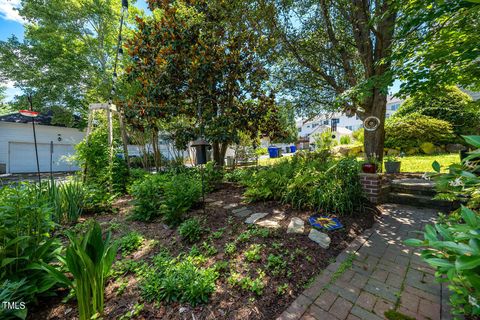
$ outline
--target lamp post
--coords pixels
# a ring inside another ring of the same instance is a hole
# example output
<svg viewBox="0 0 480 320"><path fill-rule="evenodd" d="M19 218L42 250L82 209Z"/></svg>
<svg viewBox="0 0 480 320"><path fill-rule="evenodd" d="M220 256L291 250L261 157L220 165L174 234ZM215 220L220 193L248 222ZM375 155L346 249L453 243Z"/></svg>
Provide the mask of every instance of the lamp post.
<svg viewBox="0 0 480 320"><path fill-rule="evenodd" d="M37 172L38 180L40 187L41 185L41 180L39 163L38 150L36 135L35 122L34 118L35 119L39 114L39 112L36 112L32 110L19 110L19 113L24 116L32 119L32 124L34 140L36 158ZM29 107L32 109L32 106Z"/></svg>

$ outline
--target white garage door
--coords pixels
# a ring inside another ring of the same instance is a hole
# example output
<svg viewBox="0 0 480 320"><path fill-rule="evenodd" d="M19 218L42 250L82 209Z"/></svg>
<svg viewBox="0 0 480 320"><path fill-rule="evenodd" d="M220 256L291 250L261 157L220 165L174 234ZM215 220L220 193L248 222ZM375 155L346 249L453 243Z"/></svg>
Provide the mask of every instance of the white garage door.
<svg viewBox="0 0 480 320"><path fill-rule="evenodd" d="M9 173L20 173L35 172L37 171L35 151L35 147L33 143L9 142ZM74 153L74 149L73 145L61 144L53 144L52 170L55 172L62 171L74 171L79 169L75 164L70 163L67 158L70 158ZM38 144L38 153L40 169L41 172L50 172L50 144Z"/></svg>

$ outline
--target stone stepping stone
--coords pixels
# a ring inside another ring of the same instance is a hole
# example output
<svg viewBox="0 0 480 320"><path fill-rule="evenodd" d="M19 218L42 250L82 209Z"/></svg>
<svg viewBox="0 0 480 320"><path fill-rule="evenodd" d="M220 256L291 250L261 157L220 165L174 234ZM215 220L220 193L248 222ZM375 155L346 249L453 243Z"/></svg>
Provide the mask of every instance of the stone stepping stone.
<svg viewBox="0 0 480 320"><path fill-rule="evenodd" d="M254 223L257 225L262 227L275 229L280 228L280 225L278 221L274 218L270 219L267 219L256 222Z"/></svg>
<svg viewBox="0 0 480 320"><path fill-rule="evenodd" d="M250 210L246 208L244 210L238 211L235 213L233 214L237 217L241 218L245 218L252 214L252 210Z"/></svg>
<svg viewBox="0 0 480 320"><path fill-rule="evenodd" d="M223 208L227 210L232 209L238 207L239 204L237 203L231 203L227 205L223 207Z"/></svg>
<svg viewBox="0 0 480 320"><path fill-rule="evenodd" d="M287 229L287 233L292 233L303 234L304 230L304 221L301 219L297 217L293 217L290 222Z"/></svg>
<svg viewBox="0 0 480 320"><path fill-rule="evenodd" d="M245 220L245 223L249 224L253 224L257 221L263 218L269 214L267 213L255 213L253 214Z"/></svg>
<svg viewBox="0 0 480 320"><path fill-rule="evenodd" d="M318 244L323 248L326 249L329 247L331 239L330 238L327 234L321 232L314 229L311 229L311 230L308 236L309 238L310 239Z"/></svg>

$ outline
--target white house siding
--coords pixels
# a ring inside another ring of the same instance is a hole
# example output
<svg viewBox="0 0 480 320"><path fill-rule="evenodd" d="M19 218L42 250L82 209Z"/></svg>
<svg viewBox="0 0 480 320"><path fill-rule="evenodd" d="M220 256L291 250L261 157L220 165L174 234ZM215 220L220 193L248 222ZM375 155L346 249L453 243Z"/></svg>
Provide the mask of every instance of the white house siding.
<svg viewBox="0 0 480 320"><path fill-rule="evenodd" d="M32 123L26 123L0 122L0 165L6 169L7 173L10 173L9 168L10 167L9 160L9 150L24 150L27 142L33 147L33 138ZM53 141L54 149L60 152L70 152L71 146L75 145L82 140L84 136L84 132L74 128L67 128L54 126L36 125L37 142L41 147L40 152L44 155L45 148L49 149L50 142ZM28 160L35 172L36 164L35 158ZM75 170L76 166L69 166L71 170ZM49 158L49 151L47 153Z"/></svg>

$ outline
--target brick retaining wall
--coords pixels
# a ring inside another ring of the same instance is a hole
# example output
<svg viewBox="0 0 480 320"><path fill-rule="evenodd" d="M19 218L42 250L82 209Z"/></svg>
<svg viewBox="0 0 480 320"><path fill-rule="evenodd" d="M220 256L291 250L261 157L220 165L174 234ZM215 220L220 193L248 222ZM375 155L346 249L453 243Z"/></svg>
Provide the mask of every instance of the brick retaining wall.
<svg viewBox="0 0 480 320"><path fill-rule="evenodd" d="M359 175L361 184L364 192L368 200L374 204L379 204L384 202L385 198L388 194L388 186L383 183L384 180L381 174L360 173Z"/></svg>

